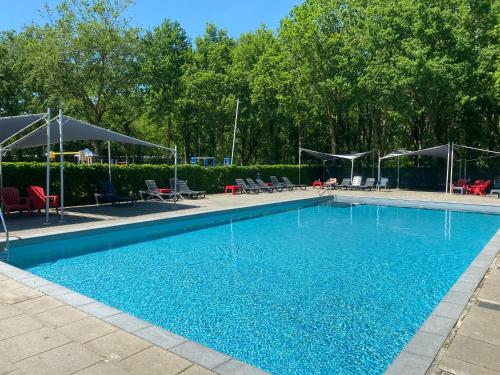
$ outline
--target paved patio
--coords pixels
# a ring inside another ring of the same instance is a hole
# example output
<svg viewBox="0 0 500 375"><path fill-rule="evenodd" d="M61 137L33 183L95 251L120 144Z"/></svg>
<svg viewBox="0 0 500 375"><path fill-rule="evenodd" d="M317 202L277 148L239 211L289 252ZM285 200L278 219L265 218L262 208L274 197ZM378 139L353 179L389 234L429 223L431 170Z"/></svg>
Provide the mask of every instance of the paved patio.
<svg viewBox="0 0 500 375"><path fill-rule="evenodd" d="M263 372L221 354L185 340L88 298L22 271L16 271L0 262L0 374L186 374L251 374ZM257 195L211 195L206 199L181 201L175 208L172 203L140 202L133 207L94 206L68 208L65 223L59 223L59 217L51 214L51 224L44 226L42 216L24 217L13 215L6 221L13 237L24 238L181 216L213 211L317 197L321 191L309 190ZM482 282L429 370L428 374L500 374L500 260L497 256L496 262ZM401 191L381 192L367 192L335 191L338 196L348 196L459 203L500 207L500 200L496 198L449 195L438 193ZM500 250L500 243L494 245Z"/></svg>

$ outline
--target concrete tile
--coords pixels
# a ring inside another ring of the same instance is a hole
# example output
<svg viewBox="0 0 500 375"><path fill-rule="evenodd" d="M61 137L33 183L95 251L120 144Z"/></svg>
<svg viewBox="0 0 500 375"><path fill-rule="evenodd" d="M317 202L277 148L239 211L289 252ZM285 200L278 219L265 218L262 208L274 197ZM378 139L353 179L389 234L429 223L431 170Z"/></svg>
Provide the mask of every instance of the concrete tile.
<svg viewBox="0 0 500 375"><path fill-rule="evenodd" d="M447 350L446 355L450 357L464 361L471 364L492 370L499 371L500 367L500 346L493 345L477 340L457 334Z"/></svg>
<svg viewBox="0 0 500 375"><path fill-rule="evenodd" d="M29 300L18 303L13 306L27 313L32 314L36 314L62 306L63 304L62 302L54 299L54 298L47 296L43 296L35 298Z"/></svg>
<svg viewBox="0 0 500 375"><path fill-rule="evenodd" d="M110 362L102 361L98 363L75 373L75 375L126 375L131 374L125 370Z"/></svg>
<svg viewBox="0 0 500 375"><path fill-rule="evenodd" d="M183 343L170 349L170 351L179 355L193 362L209 369L212 369L216 367L230 359L231 357L211 349L199 344L192 341L187 341Z"/></svg>
<svg viewBox="0 0 500 375"><path fill-rule="evenodd" d="M427 319L421 327L421 331L434 334L447 337L450 332L454 326L457 320L433 315Z"/></svg>
<svg viewBox="0 0 500 375"><path fill-rule="evenodd" d="M34 275L30 273L23 270L19 269L16 268L9 271L3 272L4 275L9 277L10 278L15 280L19 280L24 278L28 278L33 276Z"/></svg>
<svg viewBox="0 0 500 375"><path fill-rule="evenodd" d="M45 327L1 341L0 342L0 352L4 354L11 362L16 362L21 360L41 353L59 346L66 344L70 342L68 338L52 329Z"/></svg>
<svg viewBox="0 0 500 375"><path fill-rule="evenodd" d="M45 279L35 276L32 275L31 277L27 277L25 278L19 279L19 282L36 289L36 288L50 284L51 284L51 282Z"/></svg>
<svg viewBox="0 0 500 375"><path fill-rule="evenodd" d="M193 365L185 370L181 373L178 375L215 375L215 373L198 365Z"/></svg>
<svg viewBox="0 0 500 375"><path fill-rule="evenodd" d="M33 298L42 296L42 293L30 287L25 286L21 286L21 287L13 289L2 291L0 294L0 302L4 302L7 303L12 304L28 300Z"/></svg>
<svg viewBox="0 0 500 375"><path fill-rule="evenodd" d="M59 285L51 283L47 285L39 287L38 290L50 296L54 297L59 295L72 293L74 292L69 289L65 288Z"/></svg>
<svg viewBox="0 0 500 375"><path fill-rule="evenodd" d="M24 314L20 315L16 315L6 319L0 320L0 340L2 340L22 334L28 332L33 331L42 327L42 323L27 315Z"/></svg>
<svg viewBox="0 0 500 375"><path fill-rule="evenodd" d="M485 375L498 375L500 372L474 365L470 363L454 358L445 355L439 364L439 368L452 374L456 374Z"/></svg>
<svg viewBox="0 0 500 375"><path fill-rule="evenodd" d="M462 305L466 305L469 301L471 296L469 292L459 292L450 290L445 296L442 301L443 302L452 303Z"/></svg>
<svg viewBox="0 0 500 375"><path fill-rule="evenodd" d="M61 327L57 328L57 331L78 342L83 343L94 340L117 330L111 325L104 322L96 318L90 317L84 319L65 325Z"/></svg>
<svg viewBox="0 0 500 375"><path fill-rule="evenodd" d="M450 290L462 292L467 292L471 293L474 292L477 287L478 283L479 282L461 281L457 281Z"/></svg>
<svg viewBox="0 0 500 375"><path fill-rule="evenodd" d="M121 313L121 311L106 305L99 302L92 302L94 303L87 304L79 307L79 309L93 316L98 318L103 319L107 317Z"/></svg>
<svg viewBox="0 0 500 375"><path fill-rule="evenodd" d="M76 307L95 302L95 300L75 292L70 293L58 295L53 297L69 305Z"/></svg>
<svg viewBox="0 0 500 375"><path fill-rule="evenodd" d="M405 351L420 355L434 358L437 354L442 345L446 338L446 336L444 336L418 331L404 349Z"/></svg>
<svg viewBox="0 0 500 375"><path fill-rule="evenodd" d="M8 278L8 279L1 281L0 282L0 296L6 291L22 287L25 285L12 279Z"/></svg>
<svg viewBox="0 0 500 375"><path fill-rule="evenodd" d="M489 319L485 319L479 314L477 312L471 311L464 320L458 331L458 334L495 345L499 346L500 351L500 312L497 312L498 316L497 320Z"/></svg>
<svg viewBox="0 0 500 375"><path fill-rule="evenodd" d="M22 311L18 309L13 305L4 303L0 303L0 320L3 319L18 315L22 313Z"/></svg>
<svg viewBox="0 0 500 375"><path fill-rule="evenodd" d="M123 360L119 364L119 366L124 369L135 374L148 375L164 375L177 374L192 365L192 363L174 354L160 348L154 346Z"/></svg>
<svg viewBox="0 0 500 375"><path fill-rule="evenodd" d="M137 318L125 313L119 313L121 314L114 315L104 319L107 322L111 323L111 324L124 330L131 333L150 326L150 324Z"/></svg>
<svg viewBox="0 0 500 375"><path fill-rule="evenodd" d="M1 273L0 274L0 281L8 280L9 278Z"/></svg>
<svg viewBox="0 0 500 375"><path fill-rule="evenodd" d="M478 298L488 300L500 304L500 285L493 284L489 284L485 283L480 290L478 294Z"/></svg>
<svg viewBox="0 0 500 375"><path fill-rule="evenodd" d="M457 320L460 316L463 310L464 306L459 305L445 302L441 302L436 308L433 312L433 314L443 317Z"/></svg>
<svg viewBox="0 0 500 375"><path fill-rule="evenodd" d="M387 369L384 375L423 375L431 365L433 358L422 356L415 354L403 351Z"/></svg>
<svg viewBox="0 0 500 375"><path fill-rule="evenodd" d="M18 368L12 364L9 360L2 355L0 353L0 375L3 375L9 373L10 373Z"/></svg>
<svg viewBox="0 0 500 375"><path fill-rule="evenodd" d="M55 309L43 312L36 315L35 314L35 318L40 321L45 325L51 327L58 327L62 326L87 318L88 316L87 314L74 307L66 305L64 305Z"/></svg>
<svg viewBox="0 0 500 375"><path fill-rule="evenodd" d="M18 362L16 364L20 369L29 373L40 375L73 374L76 371L83 369L102 360L98 355L86 349L82 345L75 343L69 343Z"/></svg>
<svg viewBox="0 0 500 375"><path fill-rule="evenodd" d="M89 342L85 344L85 347L102 356L112 361L119 361L143 350L153 345L152 344L129 333L120 330Z"/></svg>
<svg viewBox="0 0 500 375"><path fill-rule="evenodd" d="M188 340L181 336L175 335L175 334L155 326L150 326L143 329L134 332L134 334L156 345L165 349L169 349Z"/></svg>
<svg viewBox="0 0 500 375"><path fill-rule="evenodd" d="M230 359L214 369L217 374L224 375L265 375L269 373L257 368L235 359Z"/></svg>

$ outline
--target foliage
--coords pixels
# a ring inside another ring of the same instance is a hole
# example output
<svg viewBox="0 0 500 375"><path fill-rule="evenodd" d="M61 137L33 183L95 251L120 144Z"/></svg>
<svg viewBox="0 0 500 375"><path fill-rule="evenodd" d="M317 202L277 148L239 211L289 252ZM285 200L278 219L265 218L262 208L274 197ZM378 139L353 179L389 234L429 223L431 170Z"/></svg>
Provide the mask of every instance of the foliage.
<svg viewBox="0 0 500 375"><path fill-rule="evenodd" d="M42 112L49 106L62 106L67 113L99 125L166 145L177 144L184 161L193 156L216 156L219 160L230 155L236 99L240 98L240 116L237 130L235 159L237 163L296 163L298 145L326 152L341 153L374 149L382 154L397 148L415 149L453 142L491 149L500 148L499 103L500 62L499 2L486 0L308 0L292 9L276 32L263 27L234 39L214 25L208 23L205 33L192 42L178 23L168 19L150 31L130 27L124 13L130 14L130 0L63 0L56 8L48 10L49 22L43 25L30 25L19 32L0 33L0 114L15 115L25 112ZM154 151L113 146L128 154Z"/></svg>
<svg viewBox="0 0 500 375"><path fill-rule="evenodd" d="M178 178L188 181L190 188L194 190L204 190L210 193L222 193L225 185L234 185L234 178L255 178L259 173L265 181L270 181L269 176L274 175L280 177L286 176L298 184L299 168L295 165L264 165L221 167L205 167L189 165L178 165ZM99 186L99 181L108 181L108 164L95 164L91 165L81 164L65 163L64 175L65 195L66 205L73 205L90 203L94 202L94 193L98 192ZM133 164L129 165L112 165L112 180L115 186L121 193L136 192L145 189L145 180L154 179L160 187L170 187L169 179L174 176L174 168L170 165L142 165ZM22 192L30 185L36 185L45 186L46 163L27 162L15 163L6 162L2 164L4 186L16 186ZM322 169L316 166L305 166L300 169L302 183L310 184L319 177ZM53 163L51 167L51 194L59 194L60 187L59 170L59 164Z"/></svg>

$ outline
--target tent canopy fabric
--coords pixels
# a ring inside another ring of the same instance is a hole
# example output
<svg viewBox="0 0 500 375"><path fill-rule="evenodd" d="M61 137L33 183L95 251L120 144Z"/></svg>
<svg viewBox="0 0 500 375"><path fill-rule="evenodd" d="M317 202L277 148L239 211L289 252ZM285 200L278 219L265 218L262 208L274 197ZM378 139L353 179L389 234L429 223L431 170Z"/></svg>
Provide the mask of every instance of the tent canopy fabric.
<svg viewBox="0 0 500 375"><path fill-rule="evenodd" d="M7 117L0 117L0 143L3 143L17 133L28 127L36 122L46 117L46 114L30 114L26 115Z"/></svg>
<svg viewBox="0 0 500 375"><path fill-rule="evenodd" d="M389 158L407 156L429 156L433 157L444 158L444 159L448 158L449 146L447 145L442 145L420 150L414 151L398 150L391 152L391 153L380 158L381 160Z"/></svg>
<svg viewBox="0 0 500 375"><path fill-rule="evenodd" d="M173 151L172 149L144 141L93 125L87 123L67 116L63 116L63 138L64 142L75 141L93 140L110 141L152 147L156 147L166 149ZM7 146L6 149L22 149L32 147L42 146L47 144L47 124ZM50 123L50 143L55 144L60 142L59 125L57 120Z"/></svg>
<svg viewBox="0 0 500 375"><path fill-rule="evenodd" d="M324 161L333 160L337 158L352 160L353 160L371 153L372 151L363 152L359 153L347 154L342 155L340 154L331 154L323 153L307 149L301 148L300 149L300 150L318 158Z"/></svg>

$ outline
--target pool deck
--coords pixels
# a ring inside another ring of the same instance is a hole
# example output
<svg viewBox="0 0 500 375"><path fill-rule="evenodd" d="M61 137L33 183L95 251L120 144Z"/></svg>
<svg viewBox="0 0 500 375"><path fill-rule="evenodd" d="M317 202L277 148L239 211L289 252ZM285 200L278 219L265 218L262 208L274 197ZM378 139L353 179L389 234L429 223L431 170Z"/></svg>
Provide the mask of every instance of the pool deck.
<svg viewBox="0 0 500 375"><path fill-rule="evenodd" d="M206 374L264 374L260 370L146 323L105 305L0 262L0 374L181 374L185 375ZM479 265L488 270L486 276L479 271L466 275L464 287L471 289L468 293L454 295L441 312L433 315L434 319L426 329L423 325L417 341L410 344L398 358L397 366L391 366L388 372L406 374L500 374L500 236L500 230L485 249L491 259L479 259ZM308 188L309 190L257 195L211 195L206 199L181 201L175 208L172 203L140 202L132 207L92 206L67 208L65 223L59 223L59 217L51 214L51 224L45 225L43 216L19 217L16 213L6 220L13 238L27 238L198 214L233 208L238 208L318 197L320 191ZM396 202L418 201L425 206L445 202L487 211L500 212L500 198L478 197L394 190L390 192L333 192L340 199L365 199L382 198Z"/></svg>

